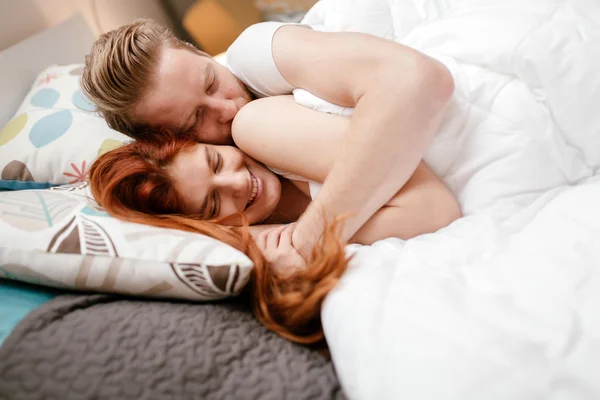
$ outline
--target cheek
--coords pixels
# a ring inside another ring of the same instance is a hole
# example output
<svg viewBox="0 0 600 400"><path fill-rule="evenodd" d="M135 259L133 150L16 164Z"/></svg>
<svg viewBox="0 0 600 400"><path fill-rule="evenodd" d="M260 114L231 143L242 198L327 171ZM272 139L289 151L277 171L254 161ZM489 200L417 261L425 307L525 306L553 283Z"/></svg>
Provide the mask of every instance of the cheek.
<svg viewBox="0 0 600 400"><path fill-rule="evenodd" d="M242 85L234 76L231 76L231 78L227 80L227 82L226 89L228 98L237 98L244 95L245 93L244 87Z"/></svg>
<svg viewBox="0 0 600 400"><path fill-rule="evenodd" d="M280 183L277 177L267 171L265 179L268 185L266 193L265 193L268 197L268 203L272 203L277 204L279 200L281 190Z"/></svg>
<svg viewBox="0 0 600 400"><path fill-rule="evenodd" d="M232 100L237 99L235 98L239 97L239 92L238 88L234 85L229 84L225 89L224 97L227 99Z"/></svg>

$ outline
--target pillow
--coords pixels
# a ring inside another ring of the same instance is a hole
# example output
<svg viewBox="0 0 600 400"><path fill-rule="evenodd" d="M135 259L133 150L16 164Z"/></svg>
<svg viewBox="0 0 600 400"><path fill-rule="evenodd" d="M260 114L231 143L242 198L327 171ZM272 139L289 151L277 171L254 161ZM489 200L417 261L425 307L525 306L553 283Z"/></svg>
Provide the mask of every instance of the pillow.
<svg viewBox="0 0 600 400"><path fill-rule="evenodd" d="M39 74L31 89L18 109L16 115L0 132L0 189L38 189L85 180L89 167L93 160L106 151L120 145L128 139L125 135L109 128L104 119L93 113L94 105L88 100L80 89L79 80L83 67L82 63L63 66L52 65Z"/></svg>
<svg viewBox="0 0 600 400"><path fill-rule="evenodd" d="M125 222L110 216L93 201L87 182L44 190L0 191L0 277L54 287L119 293L131 295L198 300L215 300L239 294L248 281L253 264L245 254L219 241L204 235Z"/></svg>

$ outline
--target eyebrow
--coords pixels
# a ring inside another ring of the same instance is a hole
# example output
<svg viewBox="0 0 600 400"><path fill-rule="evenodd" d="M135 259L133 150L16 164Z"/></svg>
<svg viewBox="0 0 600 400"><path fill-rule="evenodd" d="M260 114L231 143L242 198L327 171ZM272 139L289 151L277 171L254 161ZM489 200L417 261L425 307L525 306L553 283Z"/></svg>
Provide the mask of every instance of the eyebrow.
<svg viewBox="0 0 600 400"><path fill-rule="evenodd" d="M187 128L191 119L193 118L197 111L196 107L194 107L191 112L187 119L186 118L184 123L179 127L179 131L183 133L188 132L186 131L192 128ZM206 68L204 70L204 79L202 83L203 85L201 86L206 86L206 82L208 81L210 74L210 73L213 69L213 66L209 63Z"/></svg>

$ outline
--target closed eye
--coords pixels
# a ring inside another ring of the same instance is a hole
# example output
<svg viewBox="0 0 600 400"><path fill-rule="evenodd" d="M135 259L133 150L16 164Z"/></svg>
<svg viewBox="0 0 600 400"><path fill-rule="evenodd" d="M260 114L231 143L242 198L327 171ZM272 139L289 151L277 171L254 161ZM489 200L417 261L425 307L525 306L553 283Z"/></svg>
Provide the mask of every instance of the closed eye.
<svg viewBox="0 0 600 400"><path fill-rule="evenodd" d="M186 134L191 133L194 129L194 128L198 123L199 120L202 115L202 109L200 108L198 109L197 109L195 114L194 115L194 123L193 121L189 128L188 127L185 131Z"/></svg>
<svg viewBox="0 0 600 400"><path fill-rule="evenodd" d="M217 91L219 82L217 76L216 78L216 74L213 73L212 78L212 80L206 91L207 94L213 94Z"/></svg>
<svg viewBox="0 0 600 400"><path fill-rule="evenodd" d="M194 127L197 125L202 123L202 122L204 111L202 108L199 108L196 112L196 118L194 123L192 127Z"/></svg>
<svg viewBox="0 0 600 400"><path fill-rule="evenodd" d="M214 190L211 195L211 210L209 214L208 213L208 218L211 219L215 218L219 215L220 211L220 202L218 193Z"/></svg>
<svg viewBox="0 0 600 400"><path fill-rule="evenodd" d="M213 192L213 216L212 218L216 217L219 213L220 205L219 197L217 192ZM216 161L214 169L214 174L218 174L221 169L223 164L223 160L221 154L217 152Z"/></svg>
<svg viewBox="0 0 600 400"><path fill-rule="evenodd" d="M194 115L196 115L195 116L194 120L190 126L185 132L187 134L191 133L194 129L196 125L200 122L203 114L203 109L199 108L200 109L197 109Z"/></svg>
<svg viewBox="0 0 600 400"><path fill-rule="evenodd" d="M223 159L220 153L215 151L211 154L206 150L207 161L210 165L214 163L213 168L213 173L217 174L221 169L223 165ZM213 191L211 195L211 211L209 214L209 218L216 218L220 211L220 205L219 196L217 192Z"/></svg>
<svg viewBox="0 0 600 400"><path fill-rule="evenodd" d="M222 167L223 163L223 161L220 153L217 153L217 158L216 156L217 161L214 168L214 173L219 173Z"/></svg>
<svg viewBox="0 0 600 400"><path fill-rule="evenodd" d="M216 192L213 191L211 197L212 197L211 202L212 207L211 208L211 212L209 213L209 217L210 219L214 218L218 215L217 210L217 205Z"/></svg>
<svg viewBox="0 0 600 400"><path fill-rule="evenodd" d="M218 193L215 192L213 201L213 205L214 211L213 210L214 215L213 219L214 218L218 216L220 212L220 204L219 197Z"/></svg>

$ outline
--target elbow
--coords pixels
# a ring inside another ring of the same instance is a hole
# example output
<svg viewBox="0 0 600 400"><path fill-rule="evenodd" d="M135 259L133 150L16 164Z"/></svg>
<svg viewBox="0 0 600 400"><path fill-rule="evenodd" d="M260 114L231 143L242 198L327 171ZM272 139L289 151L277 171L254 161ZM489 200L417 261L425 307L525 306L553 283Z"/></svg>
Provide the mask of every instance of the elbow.
<svg viewBox="0 0 600 400"><path fill-rule="evenodd" d="M440 114L447 108L454 93L455 88L453 76L445 65L438 61L423 54L415 64L418 71L414 71L417 77L415 81L417 83L419 91L425 95L422 98L427 104L433 114Z"/></svg>
<svg viewBox="0 0 600 400"><path fill-rule="evenodd" d="M398 60L392 68L397 82L402 86L397 89L405 93L408 91L412 94L412 98L418 108L433 118L442 114L449 104L454 93L455 88L454 79L448 68L444 64L433 58L419 52L415 51L410 60ZM397 75L398 70L405 71L405 76L411 77L403 82L398 82Z"/></svg>
<svg viewBox="0 0 600 400"><path fill-rule="evenodd" d="M443 223L445 227L446 226L462 217L462 211L459 204L458 203L454 197L453 197L451 202L446 206L446 210Z"/></svg>
<svg viewBox="0 0 600 400"><path fill-rule="evenodd" d="M432 231L436 231L445 227L462 217L462 212L459 204L455 197L449 192L445 196L441 196L436 199L435 203L430 205L431 215Z"/></svg>
<svg viewBox="0 0 600 400"><path fill-rule="evenodd" d="M438 61L430 58L429 60L431 72L431 82L434 92L434 96L439 99L444 108L448 105L455 91L455 84L453 76L450 71L445 65Z"/></svg>

